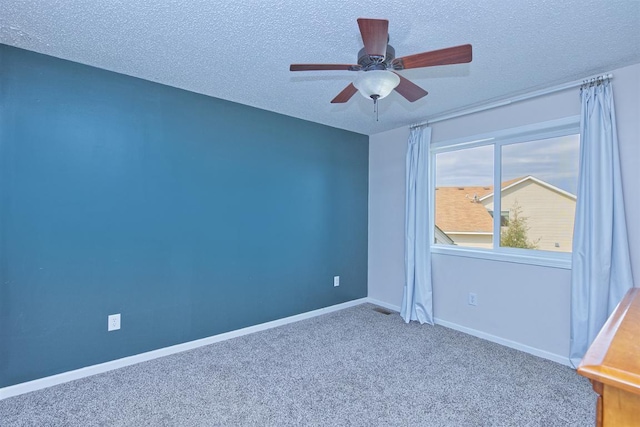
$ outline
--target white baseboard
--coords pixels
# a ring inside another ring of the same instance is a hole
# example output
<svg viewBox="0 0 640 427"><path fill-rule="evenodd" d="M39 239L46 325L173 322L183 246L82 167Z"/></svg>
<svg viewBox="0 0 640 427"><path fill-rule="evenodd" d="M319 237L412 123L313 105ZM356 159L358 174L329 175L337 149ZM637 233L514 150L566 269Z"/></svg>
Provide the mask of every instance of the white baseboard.
<svg viewBox="0 0 640 427"><path fill-rule="evenodd" d="M6 387L0 389L0 400L75 380L154 359L226 340L292 323L352 307L367 302L367 298L359 299L319 309L304 313L252 326L180 344L143 353L58 374L18 384Z"/></svg>
<svg viewBox="0 0 640 427"><path fill-rule="evenodd" d="M518 350L543 358L571 367L570 358L533 347L484 332L463 326L447 321L441 319L435 318L435 324L459 331L489 341L511 348Z"/></svg>
<svg viewBox="0 0 640 427"><path fill-rule="evenodd" d="M439 325L471 335L492 342L537 356L571 367L572 365L568 357L555 354L533 347L484 332L467 327L451 322L437 318L434 319L435 324ZM401 308L397 306L372 298L366 298L367 302L395 311L400 312Z"/></svg>
<svg viewBox="0 0 640 427"><path fill-rule="evenodd" d="M269 329L366 303L374 304L393 311L400 312L400 307L374 298L367 297L272 321L212 336L123 358L62 373L6 387L0 389L0 400L105 372L165 356L189 350L237 337ZM542 350L480 331L440 319L435 318L436 324L512 348L571 367L569 358Z"/></svg>

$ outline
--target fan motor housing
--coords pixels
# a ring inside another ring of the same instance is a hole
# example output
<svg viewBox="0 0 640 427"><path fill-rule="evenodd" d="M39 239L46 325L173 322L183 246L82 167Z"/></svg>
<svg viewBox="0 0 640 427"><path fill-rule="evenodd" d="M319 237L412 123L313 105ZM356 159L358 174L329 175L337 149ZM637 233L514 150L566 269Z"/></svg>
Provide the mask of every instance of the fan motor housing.
<svg viewBox="0 0 640 427"><path fill-rule="evenodd" d="M358 59L357 63L361 66L363 70L386 69L390 67L391 62L395 57L395 49L391 45L387 45L386 55L385 56L384 61L381 62L372 57L367 54L363 47L358 53Z"/></svg>

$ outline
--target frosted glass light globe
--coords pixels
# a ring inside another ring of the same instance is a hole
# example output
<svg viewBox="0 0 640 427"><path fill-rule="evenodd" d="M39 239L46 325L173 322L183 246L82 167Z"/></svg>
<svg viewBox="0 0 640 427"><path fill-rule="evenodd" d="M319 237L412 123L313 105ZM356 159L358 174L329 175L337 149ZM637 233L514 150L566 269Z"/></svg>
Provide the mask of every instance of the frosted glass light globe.
<svg viewBox="0 0 640 427"><path fill-rule="evenodd" d="M362 71L353 84L364 97L370 99L380 99L384 98L390 94L392 90L398 86L400 82L400 77L391 71L383 70Z"/></svg>

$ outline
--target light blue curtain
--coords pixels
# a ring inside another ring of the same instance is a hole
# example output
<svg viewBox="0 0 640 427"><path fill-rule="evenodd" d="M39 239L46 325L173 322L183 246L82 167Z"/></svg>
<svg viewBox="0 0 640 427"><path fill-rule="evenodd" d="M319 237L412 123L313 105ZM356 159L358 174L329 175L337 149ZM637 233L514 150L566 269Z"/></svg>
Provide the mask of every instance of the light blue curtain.
<svg viewBox="0 0 640 427"><path fill-rule="evenodd" d="M431 270L430 236L429 227L429 176L431 128L427 127L417 127L411 129L408 144L406 164L406 201L405 224L405 267L406 279L401 310L401 316L407 323L414 320L424 323L433 324L433 312Z"/></svg>
<svg viewBox="0 0 640 427"><path fill-rule="evenodd" d="M570 358L573 365L577 366L605 322L624 295L633 285L623 198L615 115L611 82L607 79L593 81L581 88L581 132L580 165L573 244L571 290L571 333Z"/></svg>

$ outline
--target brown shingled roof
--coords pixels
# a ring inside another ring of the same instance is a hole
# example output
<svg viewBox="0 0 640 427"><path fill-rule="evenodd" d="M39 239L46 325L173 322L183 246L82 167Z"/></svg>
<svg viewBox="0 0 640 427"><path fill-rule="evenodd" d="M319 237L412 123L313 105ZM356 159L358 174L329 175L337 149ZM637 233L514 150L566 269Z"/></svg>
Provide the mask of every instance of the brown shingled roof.
<svg viewBox="0 0 640 427"><path fill-rule="evenodd" d="M435 217L436 226L446 233L455 231L468 232L487 232L491 233L493 230L493 219L482 203L478 203L477 200L493 193L493 186L465 186L463 187L436 187L435 196ZM520 177L501 183L503 188L527 177Z"/></svg>
<svg viewBox="0 0 640 427"><path fill-rule="evenodd" d="M435 221L437 226L445 232L459 231L468 232L492 232L493 228L492 218L484 206L476 201L477 199L491 193L493 187L437 187L435 193Z"/></svg>

